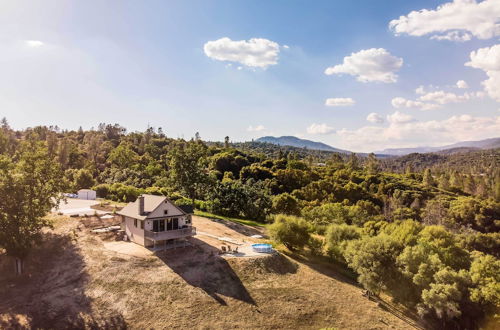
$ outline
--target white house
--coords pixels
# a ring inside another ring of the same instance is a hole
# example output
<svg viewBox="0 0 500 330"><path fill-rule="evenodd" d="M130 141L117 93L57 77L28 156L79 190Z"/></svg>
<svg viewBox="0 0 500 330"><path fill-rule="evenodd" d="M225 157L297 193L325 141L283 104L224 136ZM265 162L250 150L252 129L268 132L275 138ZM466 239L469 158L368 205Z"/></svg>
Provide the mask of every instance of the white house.
<svg viewBox="0 0 500 330"><path fill-rule="evenodd" d="M95 190L87 189L79 189L78 192L77 197L78 195L78 199L91 200L95 200L96 198L96 192Z"/></svg>
<svg viewBox="0 0 500 330"><path fill-rule="evenodd" d="M191 223L191 218L192 208L182 207L177 206L167 198L163 196L149 195L141 195L136 201L128 204L120 211L116 213L122 216L122 226L130 240L138 244L148 247L161 246L178 239L188 238L196 234L196 230Z"/></svg>

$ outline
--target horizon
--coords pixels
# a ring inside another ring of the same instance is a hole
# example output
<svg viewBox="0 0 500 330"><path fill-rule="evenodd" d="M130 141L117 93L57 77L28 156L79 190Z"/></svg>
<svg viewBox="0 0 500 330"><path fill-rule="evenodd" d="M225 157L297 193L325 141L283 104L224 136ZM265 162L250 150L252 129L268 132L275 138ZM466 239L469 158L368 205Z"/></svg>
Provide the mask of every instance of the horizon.
<svg viewBox="0 0 500 330"><path fill-rule="evenodd" d="M162 127L168 137L191 138L197 131L206 141L221 141L228 135L232 141L249 141L264 136L293 136L356 152L369 152L391 148L437 147L465 141L474 141L497 137L500 130L500 2L493 0L473 1L415 1L410 3L393 0L382 3L365 2L285 2L179 1L139 3L131 1L103 3L96 1L70 3L54 0L41 3L32 1L1 4L0 42L3 47L0 66L4 73L0 79L0 117L6 117L12 127L18 130L41 125L72 129L97 127L100 122L118 123L131 131L142 131L149 127Z"/></svg>

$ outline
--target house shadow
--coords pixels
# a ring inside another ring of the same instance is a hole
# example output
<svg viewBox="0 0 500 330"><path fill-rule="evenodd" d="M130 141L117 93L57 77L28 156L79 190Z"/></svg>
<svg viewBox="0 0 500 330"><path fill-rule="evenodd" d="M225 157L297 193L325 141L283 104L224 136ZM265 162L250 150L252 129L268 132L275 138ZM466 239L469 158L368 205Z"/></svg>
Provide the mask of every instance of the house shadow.
<svg viewBox="0 0 500 330"><path fill-rule="evenodd" d="M223 297L230 297L252 305L257 305L238 276L227 261L218 255L218 249L196 238L190 238L189 241L192 245L181 249L168 250L157 253L157 256L169 267L191 286L200 288L221 305L228 305Z"/></svg>
<svg viewBox="0 0 500 330"><path fill-rule="evenodd" d="M23 275L17 277L13 273L13 267L9 267L11 272L5 272L3 268L0 277L0 329L23 329L27 328L40 329L99 329L103 328L122 329L128 328L122 314L107 315L102 316L92 310L92 299L84 293L89 280L89 276L85 268L85 263L80 250L70 236L51 233L45 233L40 243L34 247L25 261L25 269ZM11 258L1 254L0 259L9 259Z"/></svg>

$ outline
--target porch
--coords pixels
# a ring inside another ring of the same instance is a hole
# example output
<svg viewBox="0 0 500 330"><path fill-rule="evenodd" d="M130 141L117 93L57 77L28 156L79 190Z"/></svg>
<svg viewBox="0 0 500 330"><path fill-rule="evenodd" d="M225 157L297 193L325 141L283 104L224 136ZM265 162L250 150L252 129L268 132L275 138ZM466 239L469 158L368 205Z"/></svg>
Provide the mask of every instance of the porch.
<svg viewBox="0 0 500 330"><path fill-rule="evenodd" d="M144 230L144 237L153 241L161 241L188 237L196 235L196 228L192 226L188 226L188 227L172 230L160 231L156 232L154 231Z"/></svg>

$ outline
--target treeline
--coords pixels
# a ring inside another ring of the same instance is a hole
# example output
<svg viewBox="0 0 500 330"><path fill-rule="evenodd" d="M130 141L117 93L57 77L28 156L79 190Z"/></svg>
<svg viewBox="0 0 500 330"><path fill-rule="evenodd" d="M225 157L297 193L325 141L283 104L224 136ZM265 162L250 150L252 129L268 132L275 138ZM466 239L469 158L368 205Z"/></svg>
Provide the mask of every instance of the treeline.
<svg viewBox="0 0 500 330"><path fill-rule="evenodd" d="M306 249L352 269L358 274L360 283L373 292L387 292L400 302L419 311L422 316L440 322L447 327L475 327L483 316L498 307L500 266L498 262L500 218L500 183L497 157L489 161L462 160L460 165L477 164L467 171L457 168L425 166L417 166L415 162L399 162L399 158L381 161L372 154L365 157L282 147L255 143L231 144L228 136L223 143L205 143L197 133L190 141L169 138L161 129L150 128L143 132L127 132L122 126L101 124L97 129L69 131L61 130L56 127L37 127L15 132L3 120L0 131L0 154L13 158L23 141L28 140L45 145L48 159L62 169L62 181L69 190L75 191L81 188L95 188L100 197L127 202L135 200L140 193L167 195L181 204L193 204L198 209L221 215L274 223L271 227L276 240L293 250Z"/></svg>

